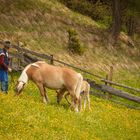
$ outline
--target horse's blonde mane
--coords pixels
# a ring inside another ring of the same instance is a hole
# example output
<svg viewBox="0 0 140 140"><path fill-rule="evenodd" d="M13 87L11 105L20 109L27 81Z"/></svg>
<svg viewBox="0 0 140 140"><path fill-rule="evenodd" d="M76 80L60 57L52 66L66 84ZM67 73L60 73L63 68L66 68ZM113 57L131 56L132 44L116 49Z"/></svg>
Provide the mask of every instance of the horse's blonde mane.
<svg viewBox="0 0 140 140"><path fill-rule="evenodd" d="M27 83L28 79L27 73L26 72L30 66L33 66L39 68L41 67L35 63L33 63L28 65L27 65L23 71L22 72L18 80L19 81L26 83ZM38 63L45 63L45 61L38 61Z"/></svg>
<svg viewBox="0 0 140 140"><path fill-rule="evenodd" d="M32 64L30 65L32 66L36 66L34 67L40 68L40 66L34 63Z"/></svg>
<svg viewBox="0 0 140 140"><path fill-rule="evenodd" d="M31 65L30 63L29 66L28 64L22 72L18 80L20 83L20 81L26 83L27 83L28 79L27 73L26 72Z"/></svg>

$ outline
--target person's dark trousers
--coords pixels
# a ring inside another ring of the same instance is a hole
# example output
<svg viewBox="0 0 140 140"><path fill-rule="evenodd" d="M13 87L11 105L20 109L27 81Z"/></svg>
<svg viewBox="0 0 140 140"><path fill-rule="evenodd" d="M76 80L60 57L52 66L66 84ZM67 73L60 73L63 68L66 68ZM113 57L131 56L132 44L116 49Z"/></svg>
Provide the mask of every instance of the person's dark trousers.
<svg viewBox="0 0 140 140"><path fill-rule="evenodd" d="M2 81L1 84L1 88L2 92L7 94L8 92L8 81Z"/></svg>

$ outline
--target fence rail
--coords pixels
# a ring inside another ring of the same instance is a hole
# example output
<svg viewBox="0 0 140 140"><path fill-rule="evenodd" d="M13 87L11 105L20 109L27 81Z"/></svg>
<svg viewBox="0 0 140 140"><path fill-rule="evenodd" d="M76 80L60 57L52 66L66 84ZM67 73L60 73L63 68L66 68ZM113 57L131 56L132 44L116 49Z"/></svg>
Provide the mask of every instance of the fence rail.
<svg viewBox="0 0 140 140"><path fill-rule="evenodd" d="M112 85L113 85L125 88L136 91L136 92L140 92L140 89L135 88L128 86L126 86L126 85L115 82L103 79L101 81L108 83Z"/></svg>
<svg viewBox="0 0 140 140"><path fill-rule="evenodd" d="M95 89L100 90L104 92L107 92L113 95L124 98L124 99L128 99L135 102L140 103L140 97L136 96L132 94L130 94L124 91L119 90L107 85L98 84L96 83L92 83L91 86L92 87Z"/></svg>
<svg viewBox="0 0 140 140"><path fill-rule="evenodd" d="M79 70L88 74L96 77L99 78L103 79L104 78L98 75L96 75L83 69L76 67L72 65L56 59L52 56L54 55L48 55L40 53L34 52L36 51L32 51L28 49L27 49L14 45L12 46L17 49L17 50L25 53L23 54L27 56L28 53L36 56L37 57L44 58L42 59L47 59L51 61L50 63L58 62L59 63L73 68ZM38 59L34 57L36 60L40 60Z"/></svg>

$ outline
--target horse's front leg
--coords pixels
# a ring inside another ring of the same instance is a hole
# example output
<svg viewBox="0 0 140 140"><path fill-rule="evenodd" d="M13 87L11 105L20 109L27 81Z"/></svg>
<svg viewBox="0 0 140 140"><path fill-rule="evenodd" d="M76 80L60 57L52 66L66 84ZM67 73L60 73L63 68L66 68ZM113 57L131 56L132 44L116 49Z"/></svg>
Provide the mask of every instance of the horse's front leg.
<svg viewBox="0 0 140 140"><path fill-rule="evenodd" d="M47 97L45 93L45 89L42 83L36 83L39 89L41 97L42 97L42 101L45 103L49 102L48 101Z"/></svg>
<svg viewBox="0 0 140 140"><path fill-rule="evenodd" d="M45 87L44 86L44 90L45 100L49 103L50 102L48 96L47 92L46 91Z"/></svg>

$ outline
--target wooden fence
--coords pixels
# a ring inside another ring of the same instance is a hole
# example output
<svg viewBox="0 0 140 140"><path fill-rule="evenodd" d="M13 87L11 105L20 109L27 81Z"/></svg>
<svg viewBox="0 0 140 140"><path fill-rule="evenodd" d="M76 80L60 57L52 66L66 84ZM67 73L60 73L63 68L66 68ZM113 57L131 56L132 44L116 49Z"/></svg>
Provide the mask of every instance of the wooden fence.
<svg viewBox="0 0 140 140"><path fill-rule="evenodd" d="M85 70L72 65L59 60L55 59L53 55L49 55L35 52L25 48L21 47L18 45L12 45L15 50L16 48L16 52L19 52L17 53L10 53L11 58L11 62L10 64L13 70L14 69L16 71L22 70L27 64L38 61L39 60L43 60L48 61L52 64L54 64L56 62L60 64L62 64L66 66L71 67L75 69L90 75L100 79L99 80L104 83L102 84L98 84L92 79L87 79L94 91L95 88L96 90L109 93L109 95L110 99L112 95L113 95L130 100L135 102L140 103L140 97L134 95L118 89L112 87L112 85L122 87L140 93L140 89L138 89L125 85L112 81L113 71L113 67L110 67L110 72L105 78L101 76L95 74L87 71ZM13 59L17 59L16 64L15 66ZM1 44L4 44L2 43L4 42L0 41Z"/></svg>

